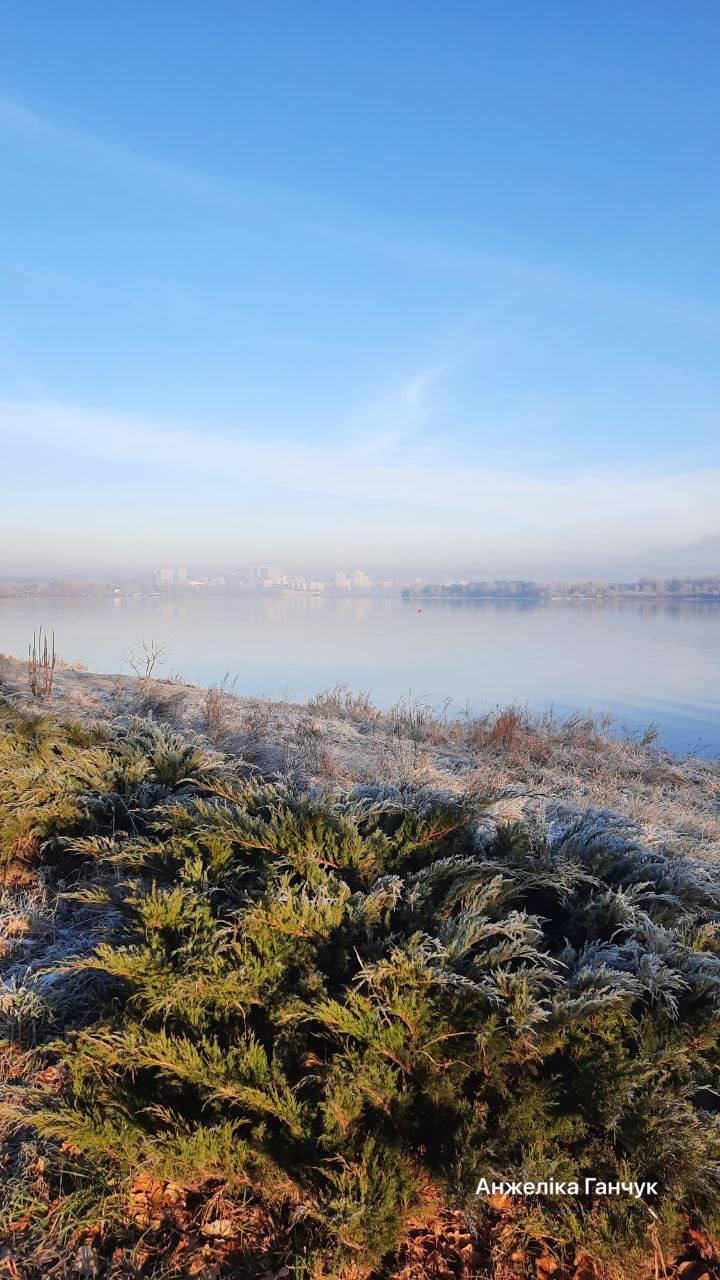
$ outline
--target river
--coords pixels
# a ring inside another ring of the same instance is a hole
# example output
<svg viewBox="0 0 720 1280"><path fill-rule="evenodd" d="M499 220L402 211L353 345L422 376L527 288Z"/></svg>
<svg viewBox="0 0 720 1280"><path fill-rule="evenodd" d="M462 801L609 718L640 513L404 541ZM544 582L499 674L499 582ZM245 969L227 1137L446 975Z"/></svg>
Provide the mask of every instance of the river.
<svg viewBox="0 0 720 1280"><path fill-rule="evenodd" d="M450 714L468 708L475 713L508 703L527 704L536 710L553 706L560 714L576 709L613 713L619 731L641 732L654 722L669 749L720 755L720 602L660 602L409 601L398 598L327 598L296 595L258 596L191 594L106 598L0 600L0 651L24 657L34 627L54 628L59 656L104 671L129 670L124 657L136 636L157 636L171 645L170 659L161 672L203 684L218 682L228 670L237 692L301 700L337 682L368 691L377 704L385 707L410 696L440 707L450 698Z"/></svg>

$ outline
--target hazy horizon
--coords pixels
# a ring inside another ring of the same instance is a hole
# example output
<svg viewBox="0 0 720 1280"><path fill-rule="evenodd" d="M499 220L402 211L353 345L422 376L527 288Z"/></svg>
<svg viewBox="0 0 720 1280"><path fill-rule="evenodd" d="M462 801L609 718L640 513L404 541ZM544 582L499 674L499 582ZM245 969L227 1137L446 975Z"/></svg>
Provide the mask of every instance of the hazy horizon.
<svg viewBox="0 0 720 1280"><path fill-rule="evenodd" d="M129 4L111 13L45 6L40 29L35 8L10 0L0 58L0 129L6 194L0 214L0 443L4 483L0 525L0 575L149 569L166 561L229 566L263 558L292 565L360 565L370 570L433 576L624 577L712 572L720 566L720 386L717 227L718 19L716 6L698 2L682 13L642 2L621 10L560 3L547 10L521 0L507 6L374 4L340 14L330 4L216 7Z"/></svg>
<svg viewBox="0 0 720 1280"><path fill-rule="evenodd" d="M635 580L646 577L668 578L678 576L691 578L720 573L720 536L707 538L689 546L605 560L585 557L570 561L541 561L536 558L474 559L458 554L453 561L436 558L423 561L408 557L406 561L374 559L362 555L362 547L350 548L347 554L329 555L326 546L320 549L317 559L300 558L287 552L240 548L237 556L197 561L193 546L185 547L183 554L171 547L159 547L159 553L133 563L110 557L95 561L92 557L74 562L66 560L61 553L43 562L24 561L5 554L7 544L0 546L0 580L42 580L52 578L125 578L151 576L157 569L166 566L187 568L190 576L243 573L251 564L279 564L288 574L332 576L338 568L350 572L361 568L371 576L411 580L416 577L432 582L471 580L525 579L530 581Z"/></svg>
<svg viewBox="0 0 720 1280"><path fill-rule="evenodd" d="M649 569L628 574L621 571L593 572L571 574L531 572L526 567L516 572L501 573L492 570L472 572L432 566L420 563L404 566L386 562L356 561L349 557L343 561L326 559L320 563L309 563L292 558L278 566L282 572L292 577L331 579L338 570L351 574L356 571L364 571L376 583L383 579L392 580L395 585L411 583L415 580L431 583L474 581L496 582L503 579L565 584L587 581L619 581L634 582L644 578L668 579L678 577L690 579L720 574L720 556L710 553L710 558L696 570L669 568L665 571ZM99 564L93 568L83 570L71 565L4 572L0 573L0 581L17 581L40 582L53 579L86 581L94 579L120 582L153 578L157 571L165 568L186 570L189 579L218 575L244 577L252 566L276 564L279 557L266 554L244 560L217 563L183 561L182 557L170 556L161 561L132 565ZM181 579L174 585L182 585Z"/></svg>

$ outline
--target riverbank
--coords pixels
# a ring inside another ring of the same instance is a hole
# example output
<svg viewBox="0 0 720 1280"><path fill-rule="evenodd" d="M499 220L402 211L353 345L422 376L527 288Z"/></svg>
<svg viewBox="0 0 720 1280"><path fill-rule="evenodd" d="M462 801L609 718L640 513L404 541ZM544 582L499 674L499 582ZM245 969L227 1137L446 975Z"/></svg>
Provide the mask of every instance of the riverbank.
<svg viewBox="0 0 720 1280"><path fill-rule="evenodd" d="M480 718L457 718L408 699L389 711L377 710L368 699L338 687L303 703L238 696L225 687L205 689L182 682L93 673L62 663L56 667L52 695L40 703L29 694L27 662L5 657L0 658L0 689L25 708L50 711L85 724L147 715L243 758L266 777L276 773L326 788L368 783L425 785L459 794L494 793L504 814L545 816L549 808L610 809L639 824L647 841L713 856L720 854L720 761L691 756L680 757L658 749L651 734L644 739L621 734L611 719L582 714L564 718L531 714L521 707L507 707Z"/></svg>

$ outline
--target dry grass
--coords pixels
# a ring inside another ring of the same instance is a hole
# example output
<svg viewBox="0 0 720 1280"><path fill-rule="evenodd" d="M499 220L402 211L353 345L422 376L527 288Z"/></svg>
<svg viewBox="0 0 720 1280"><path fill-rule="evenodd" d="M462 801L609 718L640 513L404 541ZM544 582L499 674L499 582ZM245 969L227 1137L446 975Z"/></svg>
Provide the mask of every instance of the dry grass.
<svg viewBox="0 0 720 1280"><path fill-rule="evenodd" d="M471 748L480 752L497 752L520 763L524 760L546 763L552 760L554 754L568 747L582 753L595 755L602 750L605 744L615 738L613 717L608 714L600 716L577 712L560 720L552 711L534 715L528 709L512 705L472 720L468 723L468 742ZM651 725L639 738L623 737L626 743L648 747L654 746L658 739L657 730Z"/></svg>
<svg viewBox="0 0 720 1280"><path fill-rule="evenodd" d="M228 717L225 697L221 690L214 686L212 686L206 690L202 699L200 714L202 731L213 741L218 743L224 740L228 731Z"/></svg>
<svg viewBox="0 0 720 1280"><path fill-rule="evenodd" d="M369 694L363 690L353 693L345 683L337 683L333 688L321 691L307 701L307 706L313 713L330 718L349 718L355 720L372 721L378 718L381 714L373 703Z"/></svg>
<svg viewBox="0 0 720 1280"><path fill-rule="evenodd" d="M199 712L199 721L202 732L216 745L224 743L227 739L232 727L233 715L234 687L237 677L231 682L228 670L219 684L210 686L202 693Z"/></svg>
<svg viewBox="0 0 720 1280"><path fill-rule="evenodd" d="M180 720L189 696L189 691L187 687L170 680L144 680L135 687L132 709L133 714L143 717L148 716L172 724L177 724Z"/></svg>
<svg viewBox="0 0 720 1280"><path fill-rule="evenodd" d="M273 733L276 718L275 711L280 704L273 704L271 700L266 698L243 699L241 731L250 744L261 745L266 743Z"/></svg>

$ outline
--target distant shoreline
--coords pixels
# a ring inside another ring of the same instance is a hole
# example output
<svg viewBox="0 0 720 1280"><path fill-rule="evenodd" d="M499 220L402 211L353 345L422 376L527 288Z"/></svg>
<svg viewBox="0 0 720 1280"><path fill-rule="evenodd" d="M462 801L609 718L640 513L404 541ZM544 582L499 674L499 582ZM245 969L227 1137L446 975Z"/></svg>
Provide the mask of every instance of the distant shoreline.
<svg viewBox="0 0 720 1280"><path fill-rule="evenodd" d="M332 576L287 573L276 566L251 570L246 574L235 571L214 576L191 573L185 568L156 569L155 575L120 573L116 576L72 574L0 576L0 599L123 598L140 597L189 600L203 595L237 598L259 598L302 597L337 600L400 599L410 602L476 600L536 602L681 600L707 602L720 602L720 573L673 575L645 575L628 579L616 577L535 578L523 577L472 577L429 581L425 578L372 576L360 569L349 575L340 569Z"/></svg>
<svg viewBox="0 0 720 1280"><path fill-rule="evenodd" d="M703 594L669 595L654 593L643 595L633 593L602 596L598 595L543 595L507 593L502 595L498 594L469 595L453 594L437 595L401 594L401 598L410 603L419 602L428 603L448 601L463 603L478 601L500 601L507 602L518 601L538 603L555 603L570 604L580 602L607 604L622 602L643 603L654 601L667 603L676 602L695 602L720 603L720 594Z"/></svg>
<svg viewBox="0 0 720 1280"><path fill-rule="evenodd" d="M344 600L354 601L396 599L411 604L431 604L437 602L468 603L475 602L515 602L547 604L595 603L599 604L660 602L665 603L720 603L720 593L697 593L679 594L647 593L568 595L555 595L527 593L511 593L463 594L459 593L431 594L413 593L406 589L395 592L346 592L340 591L316 592L295 590L290 588L268 589L263 591L196 588L161 591L43 591L4 593L0 585L0 601L65 600L126 600L136 598L149 598L186 600L190 598L276 599L286 597L333 601Z"/></svg>

